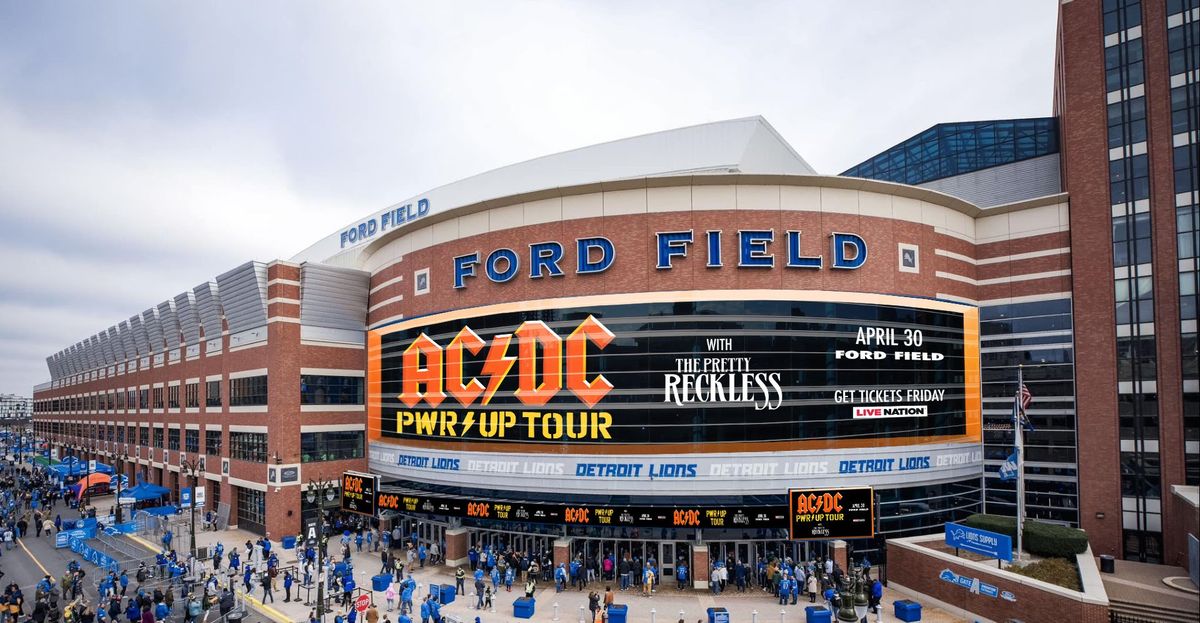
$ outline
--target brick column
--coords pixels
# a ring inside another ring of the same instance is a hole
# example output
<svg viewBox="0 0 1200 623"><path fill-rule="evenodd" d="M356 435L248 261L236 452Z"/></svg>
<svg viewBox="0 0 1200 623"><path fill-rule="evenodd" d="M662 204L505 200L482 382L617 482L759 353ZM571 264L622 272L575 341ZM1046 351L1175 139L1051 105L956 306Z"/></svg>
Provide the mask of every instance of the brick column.
<svg viewBox="0 0 1200 623"><path fill-rule="evenodd" d="M469 543L469 531L465 528L452 528L445 531L445 565L452 568L467 565L469 561L468 555Z"/></svg>
<svg viewBox="0 0 1200 623"><path fill-rule="evenodd" d="M701 542L691 545L691 557L690 570L693 588L698 589L707 589L709 585L710 570L709 551L705 543Z"/></svg>
<svg viewBox="0 0 1200 623"><path fill-rule="evenodd" d="M847 543L842 540L835 540L830 543L831 551L831 556L835 564L841 568L845 572L849 572Z"/></svg>
<svg viewBox="0 0 1200 623"><path fill-rule="evenodd" d="M559 564L569 564L570 560L570 546L572 542L572 538L559 538L554 541L553 546L553 556L554 566L557 568Z"/></svg>

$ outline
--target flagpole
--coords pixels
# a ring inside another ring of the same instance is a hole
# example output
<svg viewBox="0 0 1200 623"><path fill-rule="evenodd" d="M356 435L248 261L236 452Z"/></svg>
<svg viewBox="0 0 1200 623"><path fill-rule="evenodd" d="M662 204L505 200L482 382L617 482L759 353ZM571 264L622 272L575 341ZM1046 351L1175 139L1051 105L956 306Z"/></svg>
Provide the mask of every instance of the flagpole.
<svg viewBox="0 0 1200 623"><path fill-rule="evenodd" d="M1020 420L1021 388L1023 384L1023 366L1018 365L1018 383L1014 397L1013 424L1015 452L1017 456L1017 507L1016 530L1016 557L1019 562L1022 558L1023 546L1022 541L1025 512L1023 438L1022 426Z"/></svg>

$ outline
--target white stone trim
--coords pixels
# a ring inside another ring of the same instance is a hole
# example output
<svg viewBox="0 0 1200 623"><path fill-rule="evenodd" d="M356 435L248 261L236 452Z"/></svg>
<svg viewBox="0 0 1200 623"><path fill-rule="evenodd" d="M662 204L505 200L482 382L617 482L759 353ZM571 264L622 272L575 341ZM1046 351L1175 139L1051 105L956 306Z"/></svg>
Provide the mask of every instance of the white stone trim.
<svg viewBox="0 0 1200 623"><path fill-rule="evenodd" d="M376 292L396 283L401 283L404 279L403 273L398 276L383 282L369 290L369 294L372 295Z"/></svg>
<svg viewBox="0 0 1200 623"><path fill-rule="evenodd" d="M228 373L229 380L268 375L268 368L260 368L258 369L251 369Z"/></svg>
<svg viewBox="0 0 1200 623"><path fill-rule="evenodd" d="M384 306L402 301L404 297L403 293L376 303L370 306L367 311L370 313Z"/></svg>
<svg viewBox="0 0 1200 623"><path fill-rule="evenodd" d="M263 492L267 492L268 488L266 484L242 479L229 476L227 481L232 485L244 488L251 489Z"/></svg>
<svg viewBox="0 0 1200 623"><path fill-rule="evenodd" d="M332 376L355 377L365 377L365 370L357 369L338 369L316 368L300 368L300 375L317 375Z"/></svg>
<svg viewBox="0 0 1200 623"><path fill-rule="evenodd" d="M326 432L366 430L365 423L357 423L353 424L333 424L311 425L302 425L300 429L300 433L315 432Z"/></svg>
<svg viewBox="0 0 1200 623"><path fill-rule="evenodd" d="M232 406L228 408L228 413L264 413L268 412L268 406L258 405L251 406Z"/></svg>
<svg viewBox="0 0 1200 623"><path fill-rule="evenodd" d="M300 412L366 412L365 405L301 405Z"/></svg>
<svg viewBox="0 0 1200 623"><path fill-rule="evenodd" d="M228 426L229 432L268 433L268 426L246 425L232 424Z"/></svg>

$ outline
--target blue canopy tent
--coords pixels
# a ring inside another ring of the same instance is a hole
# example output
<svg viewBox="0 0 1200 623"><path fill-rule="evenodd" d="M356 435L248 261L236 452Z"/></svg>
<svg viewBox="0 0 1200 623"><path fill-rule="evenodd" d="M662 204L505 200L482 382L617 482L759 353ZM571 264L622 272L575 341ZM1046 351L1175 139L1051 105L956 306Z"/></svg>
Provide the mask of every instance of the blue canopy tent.
<svg viewBox="0 0 1200 623"><path fill-rule="evenodd" d="M143 502L153 500L161 499L169 494L170 490L164 487L150 483L141 482L134 486L126 489L122 489L119 502L123 504Z"/></svg>

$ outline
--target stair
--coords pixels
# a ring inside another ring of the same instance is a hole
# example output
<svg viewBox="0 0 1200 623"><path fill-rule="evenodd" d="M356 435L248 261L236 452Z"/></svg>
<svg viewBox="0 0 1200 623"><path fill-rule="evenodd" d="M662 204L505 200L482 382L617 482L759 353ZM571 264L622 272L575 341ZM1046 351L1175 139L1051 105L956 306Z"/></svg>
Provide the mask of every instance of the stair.
<svg viewBox="0 0 1200 623"><path fill-rule="evenodd" d="M1167 606L1157 605L1153 606L1142 603L1136 603L1110 599L1110 612L1130 619L1126 620L1147 623L1200 623L1200 613L1189 610L1178 609ZM1122 620L1114 618L1114 621Z"/></svg>

